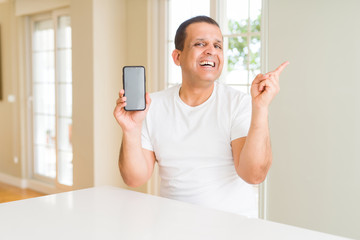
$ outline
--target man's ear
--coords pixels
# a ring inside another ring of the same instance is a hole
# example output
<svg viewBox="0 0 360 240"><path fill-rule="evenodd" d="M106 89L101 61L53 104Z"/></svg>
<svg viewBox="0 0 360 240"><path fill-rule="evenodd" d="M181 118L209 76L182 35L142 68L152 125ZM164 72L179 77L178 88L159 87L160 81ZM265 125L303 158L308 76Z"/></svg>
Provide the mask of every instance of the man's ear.
<svg viewBox="0 0 360 240"><path fill-rule="evenodd" d="M181 51L177 49L175 49L174 51L173 49L172 56L173 60L176 65L179 66L180 66L180 57Z"/></svg>

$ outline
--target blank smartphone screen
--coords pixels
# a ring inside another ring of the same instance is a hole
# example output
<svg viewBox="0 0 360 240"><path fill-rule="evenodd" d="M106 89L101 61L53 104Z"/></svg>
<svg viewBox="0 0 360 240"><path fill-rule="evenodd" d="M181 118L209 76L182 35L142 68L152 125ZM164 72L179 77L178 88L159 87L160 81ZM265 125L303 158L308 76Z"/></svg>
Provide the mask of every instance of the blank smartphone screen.
<svg viewBox="0 0 360 240"><path fill-rule="evenodd" d="M145 68L142 66L125 66L123 69L123 83L126 99L127 97L126 103L125 110L129 111L144 110L146 106L145 101Z"/></svg>

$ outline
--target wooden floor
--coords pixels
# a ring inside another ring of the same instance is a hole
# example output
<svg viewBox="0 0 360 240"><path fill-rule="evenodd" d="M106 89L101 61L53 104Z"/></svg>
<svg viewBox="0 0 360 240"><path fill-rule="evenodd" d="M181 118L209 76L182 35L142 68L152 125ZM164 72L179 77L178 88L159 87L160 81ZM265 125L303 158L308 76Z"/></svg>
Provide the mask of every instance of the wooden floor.
<svg viewBox="0 0 360 240"><path fill-rule="evenodd" d="M8 202L13 201L30 198L42 196L46 195L32 190L27 189L23 189L19 188L6 184L0 182L0 203Z"/></svg>

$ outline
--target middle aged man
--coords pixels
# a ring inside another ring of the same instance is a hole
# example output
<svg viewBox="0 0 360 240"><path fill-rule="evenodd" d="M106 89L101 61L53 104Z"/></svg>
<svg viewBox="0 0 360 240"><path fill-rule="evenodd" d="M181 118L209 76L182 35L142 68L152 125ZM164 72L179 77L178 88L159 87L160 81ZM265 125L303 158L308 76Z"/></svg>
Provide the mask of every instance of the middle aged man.
<svg viewBox="0 0 360 240"><path fill-rule="evenodd" d="M175 38L175 49L172 55L175 64L181 67L182 75L182 84L151 95L146 94L146 111L125 112L126 99L124 90L120 90L114 115L123 131L123 140L119 160L120 172L126 184L133 187L139 186L147 182L153 172L155 161L159 164L161 183L160 196L188 202L252 217L256 217L257 207L253 185L264 181L272 161L268 121L269 104L279 91L279 75L289 62L283 63L274 71L256 76L251 87L251 97L216 81L220 76L223 66L223 36L217 23L211 18L204 16L198 16L183 22L178 29Z"/></svg>

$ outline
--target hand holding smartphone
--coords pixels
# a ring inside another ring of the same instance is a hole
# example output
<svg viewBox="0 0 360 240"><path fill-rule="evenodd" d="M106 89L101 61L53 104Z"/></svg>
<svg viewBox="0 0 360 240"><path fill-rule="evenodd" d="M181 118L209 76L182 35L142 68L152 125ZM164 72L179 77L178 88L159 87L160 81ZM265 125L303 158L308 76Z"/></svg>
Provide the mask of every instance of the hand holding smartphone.
<svg viewBox="0 0 360 240"><path fill-rule="evenodd" d="M146 107L146 103L145 96L146 92L145 75L145 68L142 66L123 66L123 87L125 92L124 96L126 96L126 106L123 108L127 111L144 111Z"/></svg>

